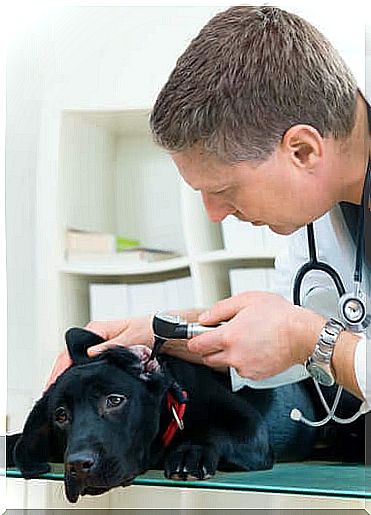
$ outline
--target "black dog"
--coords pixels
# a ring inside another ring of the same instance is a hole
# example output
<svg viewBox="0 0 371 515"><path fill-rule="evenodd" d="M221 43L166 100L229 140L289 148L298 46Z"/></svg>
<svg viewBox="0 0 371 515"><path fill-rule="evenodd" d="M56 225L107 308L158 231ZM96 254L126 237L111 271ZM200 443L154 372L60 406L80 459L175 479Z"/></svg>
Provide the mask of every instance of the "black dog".
<svg viewBox="0 0 371 515"><path fill-rule="evenodd" d="M219 470L258 470L272 468L274 461L302 460L310 455L317 436L316 430L290 420L289 413L293 406L300 408L311 418L316 418L314 404L305 382L270 390L253 390L246 387L238 393L231 393L228 377L204 366L194 365L162 354L160 367L155 361L148 361L149 349L143 346L111 349L94 358L87 358L86 349L102 341L101 337L82 329L71 329L65 337L74 365L62 374L35 405L27 420L22 434L8 440L8 465L15 464L26 478L36 477L49 470L48 462L65 462L65 491L69 502L77 502L79 495L97 495L117 486L128 486L135 477L151 468L162 468L169 479L206 479Z"/></svg>

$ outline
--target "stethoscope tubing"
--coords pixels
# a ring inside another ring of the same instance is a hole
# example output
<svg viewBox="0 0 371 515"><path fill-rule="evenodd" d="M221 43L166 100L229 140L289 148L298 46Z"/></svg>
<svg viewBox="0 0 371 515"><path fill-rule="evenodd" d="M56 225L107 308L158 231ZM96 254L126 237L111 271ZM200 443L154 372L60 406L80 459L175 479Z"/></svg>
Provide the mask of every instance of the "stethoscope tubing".
<svg viewBox="0 0 371 515"><path fill-rule="evenodd" d="M333 281L340 299L345 293L345 289L343 281L337 271L332 267L326 263L317 260L317 256L313 223L307 224L307 234L309 257L309 261L302 266L298 271L294 280L293 295L293 301L295 305L301 306L301 290L305 276L312 271L321 271L328 275ZM331 409L329 406L317 381L313 379L316 388L320 398L321 402L327 413L326 417L319 421L312 421L308 419L297 409L292 410L291 417L293 420L300 421L312 427L320 427L332 420L340 424L348 424L353 422L359 418L363 413L362 407L352 416L348 418L341 418L336 416L336 410L338 406L343 389L342 385L338 387ZM355 290L358 292L362 279L362 273L365 249L364 226L364 218L368 197L371 193L370 189L371 177L371 159L369 159L366 174L362 197L362 207L357 232L357 240L355 267L353 279L355 284Z"/></svg>
<svg viewBox="0 0 371 515"><path fill-rule="evenodd" d="M317 260L315 253L314 252L314 257L311 257L310 261L306 263L301 267L297 273L294 281L293 294L293 300L294 304L300 306L301 304L301 289L303 282L304 278L309 272L314 271L320 271L326 273L331 278L334 283L338 293L340 297L345 294L345 288L343 283L338 272L329 265L323 262ZM312 234L314 239L314 232L313 223L311 223L307 226L308 242L310 239L310 237ZM310 244L311 248L314 249L313 244Z"/></svg>

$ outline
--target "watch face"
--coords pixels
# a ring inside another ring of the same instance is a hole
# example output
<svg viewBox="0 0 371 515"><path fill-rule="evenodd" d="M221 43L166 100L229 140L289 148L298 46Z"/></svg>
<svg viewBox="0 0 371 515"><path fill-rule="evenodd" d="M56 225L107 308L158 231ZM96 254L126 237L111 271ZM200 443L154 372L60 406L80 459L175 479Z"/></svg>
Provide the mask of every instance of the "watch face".
<svg viewBox="0 0 371 515"><path fill-rule="evenodd" d="M325 386L332 386L335 382L333 377L324 369L315 363L312 362L307 365L307 370L310 375L320 384L321 384Z"/></svg>

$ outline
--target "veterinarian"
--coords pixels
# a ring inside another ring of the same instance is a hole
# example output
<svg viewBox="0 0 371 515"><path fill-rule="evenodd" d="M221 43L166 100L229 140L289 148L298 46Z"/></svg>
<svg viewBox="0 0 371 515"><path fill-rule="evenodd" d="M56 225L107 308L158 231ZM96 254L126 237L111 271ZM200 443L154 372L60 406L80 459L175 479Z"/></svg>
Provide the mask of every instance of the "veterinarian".
<svg viewBox="0 0 371 515"><path fill-rule="evenodd" d="M274 378L272 386L299 380L307 362L313 363L330 378L363 401L364 411L371 405L371 367L366 371L366 343L370 333L350 330L337 322L330 322L324 310L315 306L316 293L325 306L328 286L319 286L321 273L313 273L306 288L312 292L311 309L292 304L292 289L297 270L308 261L307 225L314 221L316 247L320 260L331 265L341 276L346 292L353 292L357 237L364 195L364 235L366 251L362 264L363 273L362 288L370 309L370 191L364 191L371 146L367 105L349 69L329 42L312 26L303 19L274 7L231 7L213 18L186 49L159 95L152 112L151 125L155 140L169 152L184 180L194 189L200 191L210 220L219 223L229 214L258 226L266 225L277 234L290 235L289 251L277 258L277 293L249 292L222 300L205 312L193 311L183 314L189 321L198 320L203 324L229 323L189 341L172 341L165 344L164 351L188 360L202 362L211 367L231 370L234 389L253 383L259 384ZM151 317L110 322L90 322L87 327L105 337L106 343L90 350L92 355L112 345L153 344ZM65 353L58 358L49 382L70 364ZM327 368L317 354L326 347ZM333 331L329 345L327 331Z"/></svg>

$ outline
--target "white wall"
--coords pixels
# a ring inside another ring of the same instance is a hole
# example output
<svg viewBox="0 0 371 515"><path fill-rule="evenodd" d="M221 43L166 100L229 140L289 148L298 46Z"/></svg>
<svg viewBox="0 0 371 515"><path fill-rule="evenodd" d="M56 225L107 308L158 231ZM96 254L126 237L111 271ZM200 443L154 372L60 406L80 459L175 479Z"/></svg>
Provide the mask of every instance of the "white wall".
<svg viewBox="0 0 371 515"><path fill-rule="evenodd" d="M30 391L35 383L33 371L37 369L35 346L37 330L35 308L35 280L36 272L35 223L38 195L48 180L36 182L36 173L38 161L40 121L42 117L42 109L53 104L74 107L149 107L174 65L177 57L207 20L224 7L80 7L71 6L58 9L31 27L13 43L9 51L7 78L7 194L6 213L7 235L8 313L8 342L9 384L12 394L12 402L31 403L31 396L23 393ZM314 3L305 2L285 3L273 2L298 12L317 24L329 37L350 63L360 81L364 78L364 50L363 33L364 13L357 2L337 10L335 23L333 10ZM371 52L369 43L368 62L370 66ZM19 426L20 422L15 419L11 425Z"/></svg>
<svg viewBox="0 0 371 515"><path fill-rule="evenodd" d="M8 303L8 370L9 386L22 384L27 389L30 385L20 381L20 371L25 369L25 363L32 362L32 346L35 341L35 292L34 269L35 215L34 208L36 191L35 186L41 107L44 95L45 77L40 68L41 63L35 40L31 35L25 42L18 42L9 51L7 73L6 157L6 218L7 240L7 281ZM23 355L18 357L21 348Z"/></svg>

